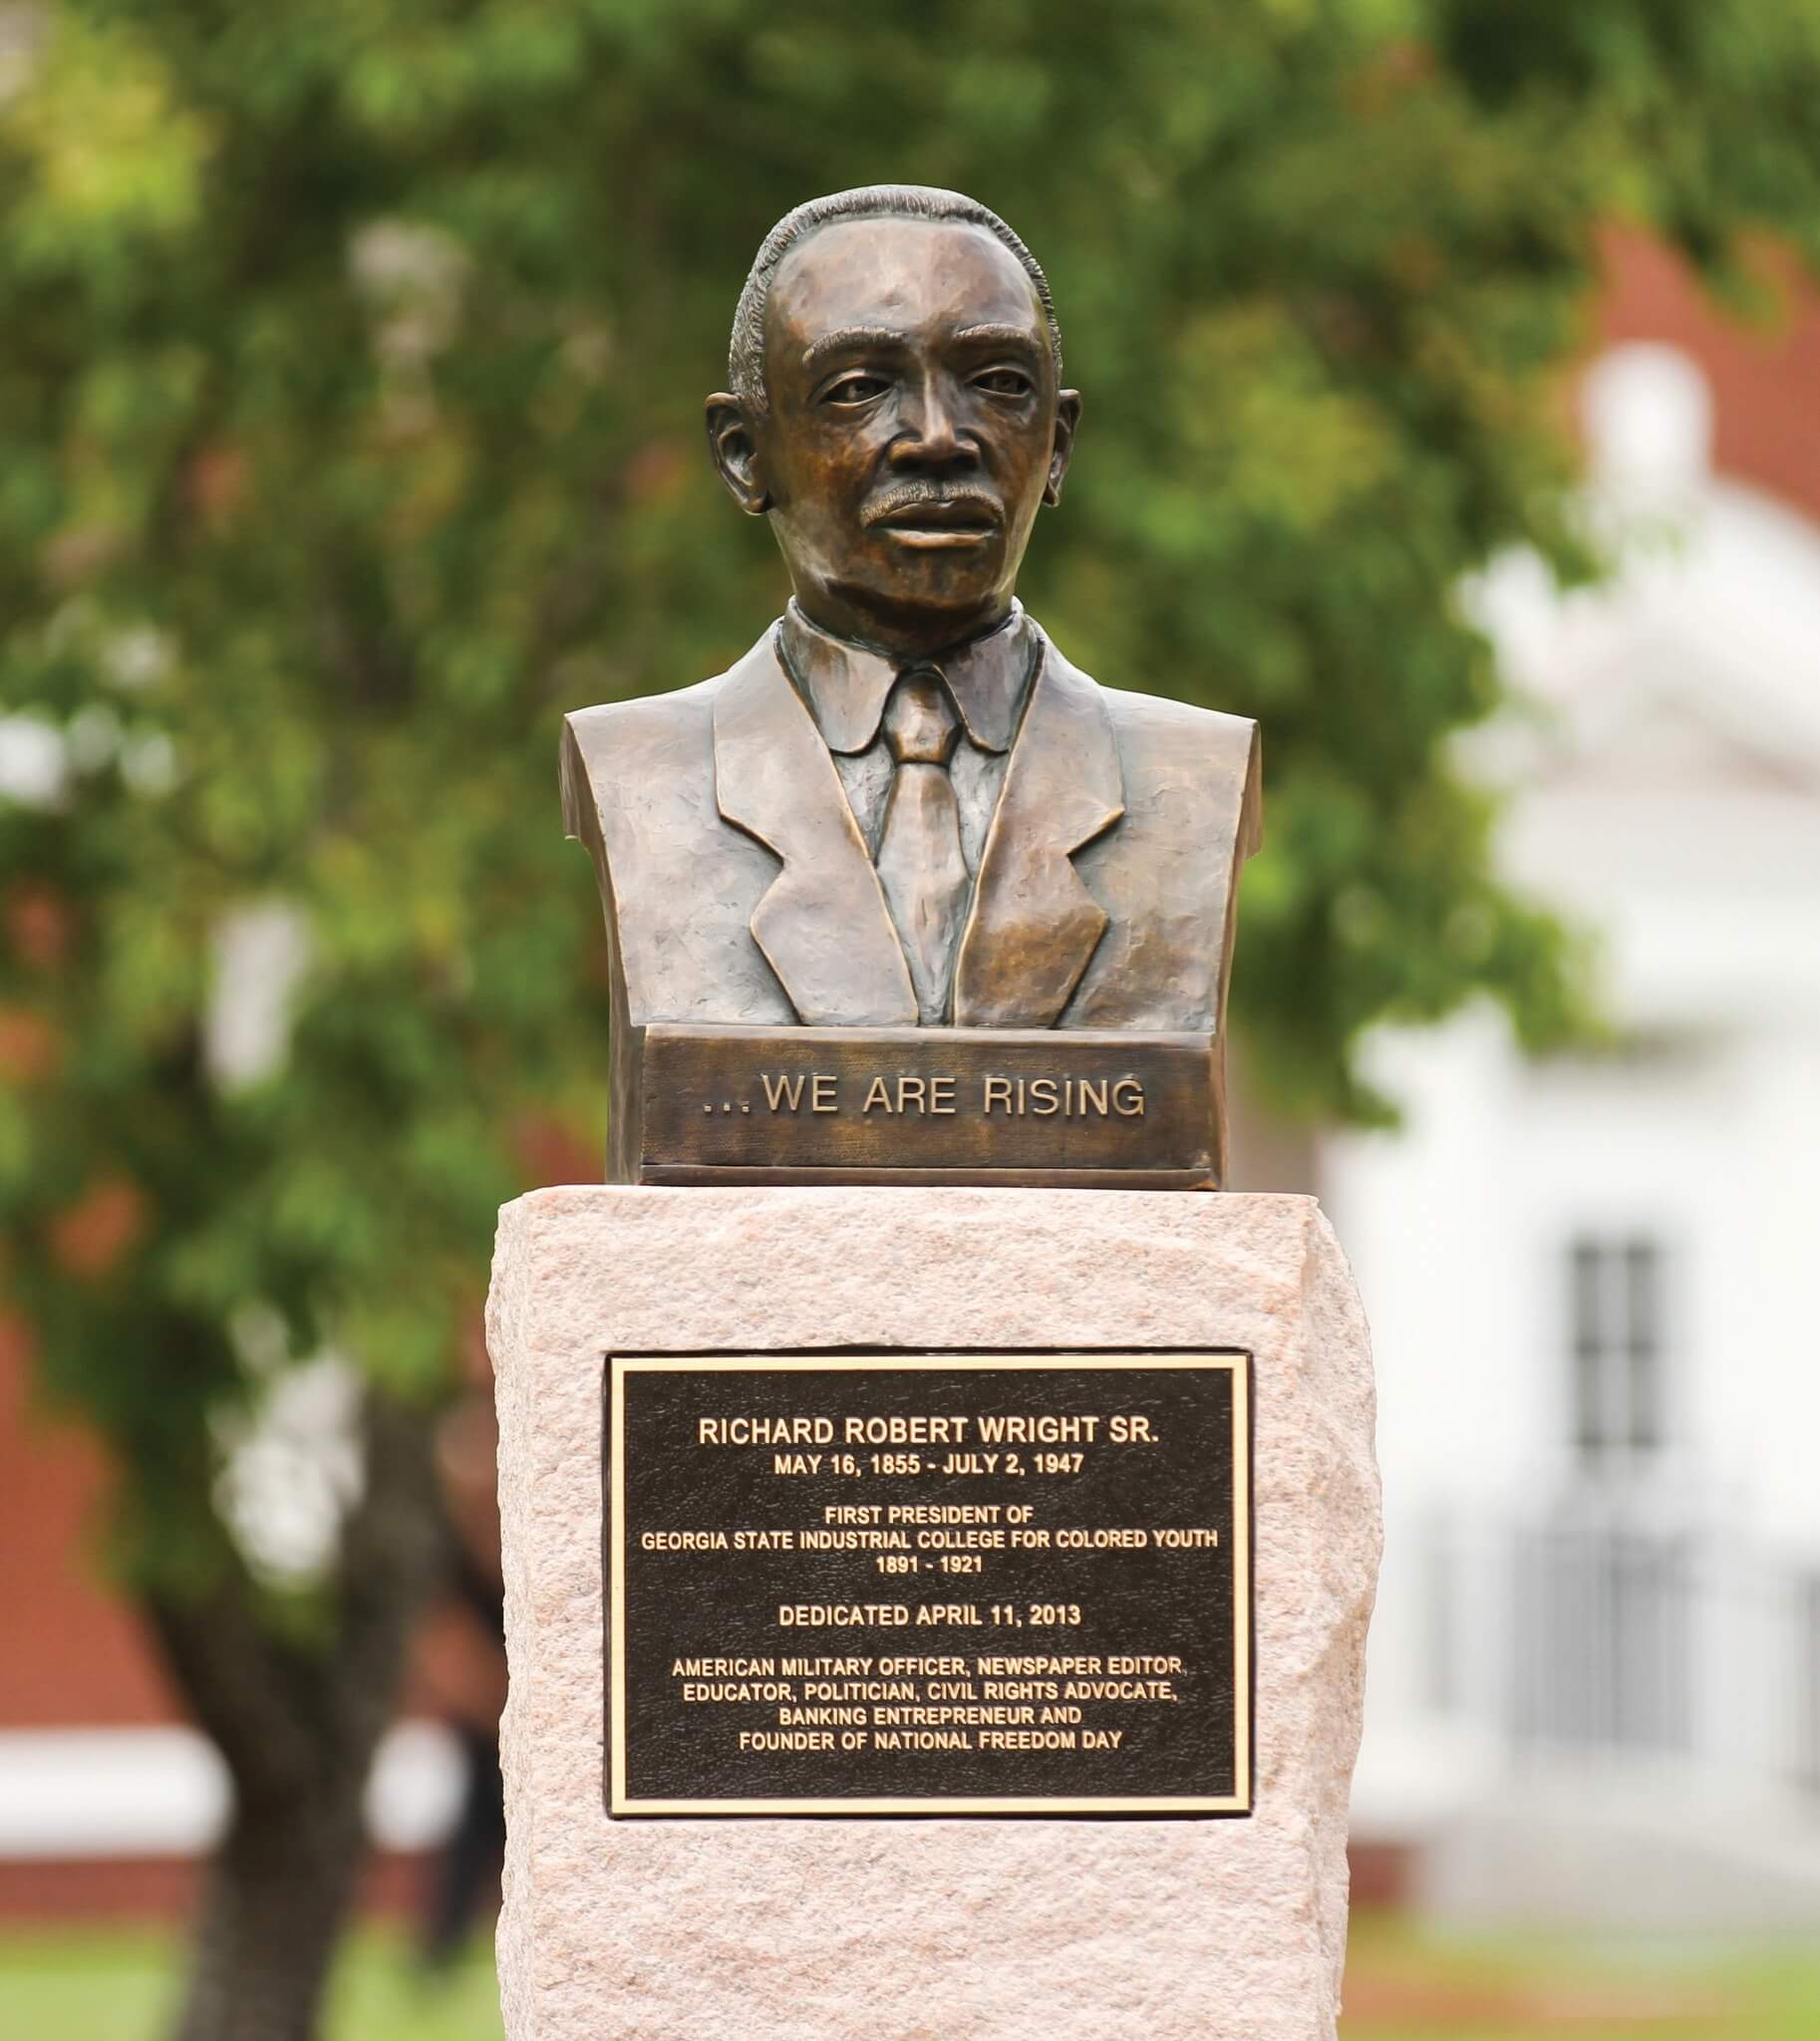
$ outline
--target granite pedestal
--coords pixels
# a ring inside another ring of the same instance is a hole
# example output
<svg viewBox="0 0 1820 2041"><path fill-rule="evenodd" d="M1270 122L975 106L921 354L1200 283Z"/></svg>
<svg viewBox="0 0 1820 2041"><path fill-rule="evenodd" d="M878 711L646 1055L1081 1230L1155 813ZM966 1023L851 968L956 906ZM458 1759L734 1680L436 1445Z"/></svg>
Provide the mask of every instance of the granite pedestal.
<svg viewBox="0 0 1820 2041"><path fill-rule="evenodd" d="M1364 1651L1381 1542L1368 1336L1345 1260L1314 1200L1282 1196L972 1189L678 1189L579 1187L531 1193L502 1211L487 1321L496 1379L510 1697L502 1730L509 1835L498 1954L509 2041L1333 2041L1345 1948L1347 1800L1360 1731ZM608 1820L603 1803L602 1378L605 1353L790 1352L840 1346L906 1350L1246 1348L1253 1354L1256 1809L1247 1818L772 1818Z"/></svg>

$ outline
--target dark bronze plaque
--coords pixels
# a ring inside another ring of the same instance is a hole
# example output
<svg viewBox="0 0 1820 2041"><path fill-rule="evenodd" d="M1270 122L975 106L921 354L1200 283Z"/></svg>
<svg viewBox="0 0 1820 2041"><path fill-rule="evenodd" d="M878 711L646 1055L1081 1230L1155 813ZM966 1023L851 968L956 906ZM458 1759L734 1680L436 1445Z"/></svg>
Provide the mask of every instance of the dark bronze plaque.
<svg viewBox="0 0 1820 2041"><path fill-rule="evenodd" d="M619 1178L643 1183L971 1183L1170 1189L1218 1188L1222 1162L1219 1150L1221 1057L1209 1035L1047 1029L665 1026L645 1029L636 1099L621 1107Z"/></svg>
<svg viewBox="0 0 1820 2041"><path fill-rule="evenodd" d="M856 1355L612 1356L607 1369L608 1810L613 1815L1248 1813L1251 1807L1250 1359L1240 1352L920 1355L896 1351Z"/></svg>

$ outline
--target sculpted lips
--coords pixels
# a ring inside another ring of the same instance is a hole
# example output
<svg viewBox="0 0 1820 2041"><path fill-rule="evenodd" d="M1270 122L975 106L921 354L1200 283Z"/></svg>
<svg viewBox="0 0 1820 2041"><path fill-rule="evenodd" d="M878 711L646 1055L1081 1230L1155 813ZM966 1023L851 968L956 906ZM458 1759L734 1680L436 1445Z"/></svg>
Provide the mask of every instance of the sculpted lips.
<svg viewBox="0 0 1820 2041"><path fill-rule="evenodd" d="M996 499L983 491L903 488L882 493L865 511L866 525L886 530L903 543L921 546L961 546L983 543L1000 528L1003 513Z"/></svg>

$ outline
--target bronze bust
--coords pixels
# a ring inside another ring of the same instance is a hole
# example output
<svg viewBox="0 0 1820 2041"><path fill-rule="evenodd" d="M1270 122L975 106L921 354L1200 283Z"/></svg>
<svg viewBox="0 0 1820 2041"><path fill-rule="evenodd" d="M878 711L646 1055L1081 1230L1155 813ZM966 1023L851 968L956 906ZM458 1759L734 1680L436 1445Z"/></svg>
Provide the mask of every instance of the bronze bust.
<svg viewBox="0 0 1820 2041"><path fill-rule="evenodd" d="M611 947L616 1115L637 1111L637 1072L618 1045L651 1026L1137 1030L1220 1038L1240 867L1259 839L1258 741L1253 722L1099 685L1068 662L1014 599L1017 575L1039 508L1060 501L1080 414L1080 395L1062 386L1060 330L1045 275L1019 237L982 204L944 190L880 185L799 205L769 233L747 280L733 329L729 390L707 400L710 454L740 508L770 520L794 590L787 611L730 671L680 692L583 710L568 717L561 760L565 823L594 856Z"/></svg>

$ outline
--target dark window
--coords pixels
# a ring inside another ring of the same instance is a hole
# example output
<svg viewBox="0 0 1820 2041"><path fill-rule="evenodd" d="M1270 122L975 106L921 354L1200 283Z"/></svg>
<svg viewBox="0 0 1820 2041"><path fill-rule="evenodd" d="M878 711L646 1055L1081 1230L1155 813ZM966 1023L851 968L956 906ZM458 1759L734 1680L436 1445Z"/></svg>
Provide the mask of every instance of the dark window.
<svg viewBox="0 0 1820 2041"><path fill-rule="evenodd" d="M1663 1445L1665 1436L1663 1259L1658 1243L1642 1237L1582 1237L1573 1240L1569 1252L1569 1302L1574 1439L1582 1455L1599 1459L1618 1453L1649 1453Z"/></svg>

